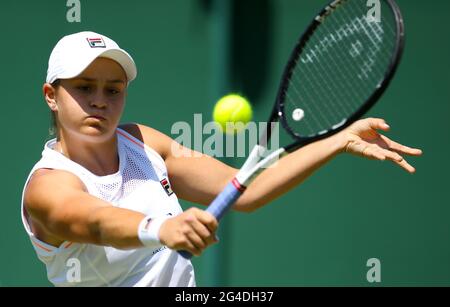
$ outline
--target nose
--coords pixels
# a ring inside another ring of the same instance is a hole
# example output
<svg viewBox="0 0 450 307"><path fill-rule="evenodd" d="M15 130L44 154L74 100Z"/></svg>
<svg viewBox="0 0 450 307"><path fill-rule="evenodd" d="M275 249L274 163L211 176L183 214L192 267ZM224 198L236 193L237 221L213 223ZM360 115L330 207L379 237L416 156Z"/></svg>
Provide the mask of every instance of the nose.
<svg viewBox="0 0 450 307"><path fill-rule="evenodd" d="M92 96L92 98L90 102L90 106L96 108L102 109L106 107L107 105L107 100L105 96L99 91L98 90L96 94Z"/></svg>

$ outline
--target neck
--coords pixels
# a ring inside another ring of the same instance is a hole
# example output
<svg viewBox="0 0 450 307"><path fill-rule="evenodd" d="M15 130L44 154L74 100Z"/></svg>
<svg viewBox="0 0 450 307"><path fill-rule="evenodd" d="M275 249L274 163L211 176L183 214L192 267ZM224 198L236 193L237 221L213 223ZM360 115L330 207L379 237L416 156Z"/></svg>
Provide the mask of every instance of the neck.
<svg viewBox="0 0 450 307"><path fill-rule="evenodd" d="M117 136L115 133L110 139L99 141L89 141L81 137L74 135L65 133L61 131L59 135L60 136L55 149L71 160L84 167L97 176L104 176L116 173L119 167L119 161L117 145Z"/></svg>

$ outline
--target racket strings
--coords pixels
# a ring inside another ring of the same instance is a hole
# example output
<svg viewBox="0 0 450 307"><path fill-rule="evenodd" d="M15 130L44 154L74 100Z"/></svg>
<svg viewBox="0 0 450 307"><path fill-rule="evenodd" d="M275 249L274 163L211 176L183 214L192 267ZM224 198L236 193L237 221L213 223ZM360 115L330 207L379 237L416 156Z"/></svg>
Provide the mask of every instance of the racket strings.
<svg viewBox="0 0 450 307"><path fill-rule="evenodd" d="M303 80L300 80L298 72L294 71L293 77L297 83L306 88L303 90L304 96L300 94L296 97L289 96L293 105L298 106L296 103L297 98L301 98L312 101L319 99L322 103L311 104L312 108L305 110L307 114L314 116L315 112L319 114L326 126L330 127L335 123L342 120L332 107L333 101L347 101L346 97L341 96L345 93L335 90L338 88L334 83L335 78L330 78L331 74L318 74L310 70L307 64L308 75L313 77L307 77ZM333 68L328 65L325 68L320 60L318 64L323 71L333 72ZM331 100L323 94L324 92L329 93L333 96ZM308 87L309 86L314 95L309 94ZM310 131L314 131L308 123L308 121L305 121L308 125ZM324 115L324 110L328 112L331 116ZM303 69L296 65L296 70ZM300 56L296 61L297 65L300 58ZM318 47L318 43L312 44ZM326 86L326 91L322 88ZM294 90L298 93L299 93L299 90ZM321 107L325 104L325 108ZM316 85L321 85L320 88Z"/></svg>
<svg viewBox="0 0 450 307"><path fill-rule="evenodd" d="M369 67L365 65L361 68L363 72L355 70L353 71L358 76L357 81L361 81L357 87L363 94L363 99L367 99L367 93L373 92L374 86L377 86L383 79L390 61L392 53L394 49L395 33L390 26L389 22L384 23L388 31L383 29L378 22L368 22L365 16L356 19L365 33L367 37L372 44L369 53L372 57L368 57L368 61L373 64ZM349 10L355 14L364 15L366 11L355 12L354 9L355 5L350 5ZM373 72L372 77L373 82L365 82L365 79L369 79L371 76L363 69L368 69ZM344 66L347 70L357 67L353 65ZM345 10L344 13L348 18L352 18ZM375 26L379 30L377 31L373 30ZM367 28L371 29L371 33L368 32ZM382 47L383 43L385 43L385 48ZM388 17L386 13L384 17ZM373 40L375 36L377 40ZM379 64L375 65L376 61ZM364 25L362 20L366 23ZM355 107L359 106L357 103ZM364 76L361 76L362 72Z"/></svg>
<svg viewBox="0 0 450 307"><path fill-rule="evenodd" d="M308 77L302 82L297 80L297 82L303 86L307 84L311 87L311 90L307 88L302 92L306 93L305 97L298 96L301 98L312 101L316 101L318 102L312 105L316 112L320 114L325 126L332 127L332 122L330 119L335 123L341 120L340 116L331 105L333 102L338 101L348 102L348 96L345 91L339 91L339 86L335 83L336 78L332 75L336 69L325 62L327 67L324 67L321 61L317 61L320 68L329 72L329 74L318 74L312 71L308 67L308 75L313 77ZM326 109L333 116L324 116L322 110ZM292 102L296 107L298 106L295 98L291 98ZM309 94L310 90L314 92L314 98ZM324 95L324 93L331 94L332 97L328 97L328 95ZM298 76L298 72L294 72L294 76ZM321 84L321 88L317 88L317 84ZM314 76L320 76L320 81ZM314 112L308 112L306 113L314 114ZM324 91L324 86L327 89ZM341 71L338 73L342 75ZM344 80L342 81L346 82L348 81ZM313 132L311 128L311 132Z"/></svg>
<svg viewBox="0 0 450 307"><path fill-rule="evenodd" d="M364 24L362 23L361 19L367 20L363 12L354 12L352 9L354 6L355 1L348 4L348 10L342 10L342 14L336 14L336 18L330 19L330 23L335 23L331 27L333 28L339 26L339 24L345 23L349 20L352 20L352 25L354 26L354 30L357 31L363 30L368 38L370 39L375 47L380 43L383 43L381 38L378 43L373 40L371 35L367 31ZM347 102L357 101L361 101L361 99L367 99L367 92L363 90L364 87L368 87L370 84L366 82L361 77L356 81L362 81L357 84L351 81L347 78L343 79L347 82L347 88L353 90L350 94L355 92L361 94L361 96L353 97L358 99L352 99ZM357 75L361 74L356 70L356 65L336 65L336 70L339 76L345 76L357 74ZM337 62L345 62L348 57L344 58L337 53L336 54ZM361 16L356 18L349 15L346 11L352 11L353 16ZM353 111L354 108L360 106L357 104L350 105ZM370 86L367 90L372 91L373 87ZM359 28L355 24L356 20L360 26ZM375 65L375 69L379 67L379 65ZM381 77L382 75L381 70L379 72ZM366 23L370 26L371 23ZM351 94L349 98L352 98ZM353 48L356 46L352 46Z"/></svg>
<svg viewBox="0 0 450 307"><path fill-rule="evenodd" d="M360 72L355 65L336 65L336 70L338 73L338 77L341 76L357 75L359 78L356 79L357 83L353 78L351 82L349 78L344 78L344 80L347 84L347 89L350 91L345 91L348 95L349 100L344 100L344 106L348 106L349 108L345 110L344 114L348 114L355 111L359 106L360 102L368 98L367 95L373 91L373 84L366 82L365 81ZM386 71L381 71L381 66L386 67L385 65L374 65L375 73L379 79L381 81ZM361 18L356 19L364 31L366 35L371 39L374 46L377 45L377 42L373 41L371 35L367 31L361 21ZM345 61L345 59L341 57L337 56L338 61ZM330 21L337 22L337 19ZM378 43L382 43L381 39ZM366 73L365 77L369 77ZM351 95L356 94L357 96Z"/></svg>
<svg viewBox="0 0 450 307"><path fill-rule="evenodd" d="M360 25L360 28L357 29L362 29L365 33L366 35L373 44L373 46L377 46L377 44L373 39L369 33L367 31L363 23L362 23L360 18L355 18L357 19L353 19L353 22L357 21ZM345 69L349 70L352 68L356 69L352 72L349 73L357 73L357 75L361 75L360 74L354 65L350 65L352 66L344 66ZM366 82L363 82L363 78L359 77L360 82L361 80L360 85L364 85L368 86ZM341 57L339 60L346 60ZM360 43L359 39L356 43ZM379 43L382 43L382 40L380 40ZM338 22L337 18L335 21L336 22ZM349 16L345 16L349 18L351 17ZM360 17L363 18L365 17ZM344 21L346 20L341 20ZM351 46L354 47L356 46Z"/></svg>
<svg viewBox="0 0 450 307"><path fill-rule="evenodd" d="M376 56L379 52L381 56L376 60L384 60L382 59L390 60L394 47L394 43L395 33L390 25L390 21L382 24L387 28L385 29L382 28L379 22L371 22L367 21L366 11L365 7L354 5L358 2L354 2L348 6L348 10L343 11L343 13L347 19L351 19L353 15L363 16L355 19L359 24L360 27L366 35L365 37L372 43L372 47L370 49L369 55ZM383 65L374 65L370 68L375 70L381 80L386 72L384 68L387 66L388 62L383 63ZM364 82L362 84L367 86L371 84ZM384 18L387 18L388 14L383 14ZM358 75L360 80L363 80L359 73ZM374 89L370 87L368 88L370 91ZM383 42L386 46L383 49ZM374 30L375 26L378 30ZM390 37L387 36L391 33ZM370 34L368 31L370 28ZM376 49L376 52L372 51Z"/></svg>
<svg viewBox="0 0 450 307"><path fill-rule="evenodd" d="M296 92L300 94L296 98L302 98L302 100L307 100L313 101L317 99L321 99L322 103L312 104L308 114L319 114L325 124L329 126L332 125L333 119L337 121L338 117L331 106L332 101L324 98L327 98L321 93L325 92L323 88L318 88L316 84L321 84L328 89L326 92L336 96L337 92L332 89L329 82L324 78L322 74L310 73L311 78L305 78L305 80L300 80L299 75L294 72L293 76L294 80L292 81L297 81L298 84L302 84L302 87L305 86L304 91L303 89L304 96L302 96L298 89ZM293 105L297 107L296 100L291 95L291 100ZM325 108L321 108L320 105L325 105ZM316 76L320 76L320 82ZM299 69L297 65L296 69ZM331 115L324 114L326 113Z"/></svg>
<svg viewBox="0 0 450 307"><path fill-rule="evenodd" d="M321 72L329 72L327 73L320 73L309 71L312 75L317 74L322 76L322 78L327 85L332 84L332 88L326 93L330 95L323 95L324 92L317 94L322 94L321 97L324 102L328 101L328 105L330 106L330 111L334 111L336 114L334 123L342 121L343 117L334 106L336 102L341 103L340 107L348 107L352 110L351 100L353 100L352 96L349 91L342 89L341 83L345 83L345 89L349 88L353 86L347 78L340 78L346 75L341 69L340 65L331 65L335 63L331 63L327 61L323 63L321 60L317 61L319 68ZM315 107L320 107L324 103L320 103ZM342 58L338 57L337 60L341 61ZM348 68L344 66L344 70Z"/></svg>
<svg viewBox="0 0 450 307"><path fill-rule="evenodd" d="M360 0L346 1L323 21L318 27L305 46L302 53L295 59L295 63L286 93L285 108L285 117L291 129L297 132L302 136L311 136L323 133L332 127L344 122L348 117L360 109L362 103L366 102L383 80L391 61L392 55L396 45L395 19L391 11L384 9L381 23L368 21L366 1ZM304 118L298 121L289 116L299 108L305 113Z"/></svg>
<svg viewBox="0 0 450 307"><path fill-rule="evenodd" d="M353 112L359 105L354 102L364 101L367 97L367 91L363 90L370 85L362 79L364 78L359 78L359 83L352 82L347 78L342 79L346 84L346 88L353 91L342 91L348 94L345 99L341 101L345 102L343 106L348 106L349 108L345 110L344 114L349 114L349 112ZM357 75L361 73L356 70L354 65L335 65L335 70L333 71L339 72L337 76L330 79L333 80L339 78L340 76ZM361 21L361 18L357 18L358 23L360 24L366 35L370 37ZM336 56L338 62L344 62L347 60L338 54ZM329 20L331 21L329 22L338 23L338 18ZM370 91L374 89L371 87L366 89ZM351 95L356 93L359 96L353 97L355 96ZM345 22L345 20L341 20L340 22ZM356 48L353 44L352 48ZM376 68L379 67L377 64ZM335 17L339 17L338 15ZM338 26L338 24L335 25Z"/></svg>
<svg viewBox="0 0 450 307"><path fill-rule="evenodd" d="M393 38L395 38L396 31L394 31L390 25L390 21L382 24L387 28L383 29L380 24L382 22L371 22L367 21L367 17L365 15L364 19L368 25L367 29L361 20L361 18L357 19L357 20L361 27L365 32L367 38L373 43L373 47L382 53L383 53L385 59L390 59L395 46ZM386 48L378 48L384 42L386 42ZM388 39L383 39L382 35L386 36L391 35ZM349 7L349 10L354 10L355 5ZM368 27L373 35L371 35L367 30ZM351 11L357 15L358 11ZM358 12L361 14L365 14L364 10L363 12ZM383 74L386 72L378 71ZM373 30L376 27L378 31ZM387 18L387 14L385 14L385 18ZM377 41L374 40L374 36L375 37ZM347 17L351 18L348 14Z"/></svg>
<svg viewBox="0 0 450 307"><path fill-rule="evenodd" d="M296 100L298 100L298 98L302 97L302 95L297 88L298 87L293 87L294 94L290 91L286 92L286 97L288 102L288 106L290 104L295 106L298 108L296 104ZM311 106L315 106L314 105L305 104L303 109L305 113L310 114L314 122L318 122L319 121L315 114L317 114L312 110ZM304 122L308 128L307 131L314 131L314 127L311 125L309 120ZM321 116L323 117L321 118L326 120L322 113L322 110L319 109L317 113ZM288 113L292 111L293 113L293 110L288 110ZM298 78L297 77L294 73L294 78Z"/></svg>
<svg viewBox="0 0 450 307"><path fill-rule="evenodd" d="M320 60L318 64L322 70L327 70L329 74L318 74L307 66L300 68L297 65L296 69L305 69L309 75L301 80L298 73L294 71L293 76L294 82L301 84L303 96L295 86L291 86L297 94L297 96L290 95L290 103L296 107L299 107L298 101L314 101L317 103L309 104L304 104L306 113L314 117L314 114L319 114L322 120L323 126L331 127L334 123L338 122L342 119L336 109L332 107L333 102L340 101L347 103L348 101L348 96L345 91L338 91L339 87L336 83L336 77L333 76L333 72L337 70L326 62L325 67ZM317 129L313 129L309 123L309 121L305 121L308 125L309 130L312 134L317 133ZM325 115L325 111L332 115ZM330 94L331 98L329 95L325 95L325 93ZM313 119L318 122L317 118ZM342 71L338 73L342 75ZM345 79L343 82L347 82Z"/></svg>

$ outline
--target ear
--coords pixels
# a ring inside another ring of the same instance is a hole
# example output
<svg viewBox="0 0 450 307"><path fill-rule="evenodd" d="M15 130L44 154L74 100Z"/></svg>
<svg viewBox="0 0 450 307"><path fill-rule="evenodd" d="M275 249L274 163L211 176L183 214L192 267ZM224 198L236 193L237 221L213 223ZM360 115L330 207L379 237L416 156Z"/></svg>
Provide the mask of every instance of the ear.
<svg viewBox="0 0 450 307"><path fill-rule="evenodd" d="M43 86L43 92L45 100L50 109L54 112L57 111L57 107L56 94L56 88L51 85L52 84L46 83Z"/></svg>

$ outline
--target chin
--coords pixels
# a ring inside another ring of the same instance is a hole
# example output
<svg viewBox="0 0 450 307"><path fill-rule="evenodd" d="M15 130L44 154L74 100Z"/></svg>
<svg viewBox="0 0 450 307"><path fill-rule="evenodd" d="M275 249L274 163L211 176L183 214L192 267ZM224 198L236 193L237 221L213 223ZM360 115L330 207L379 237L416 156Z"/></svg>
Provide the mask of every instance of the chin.
<svg viewBox="0 0 450 307"><path fill-rule="evenodd" d="M116 128L109 128L98 126L90 126L88 127L84 127L81 132L81 133L88 141L95 142L104 142L109 140L116 135Z"/></svg>

